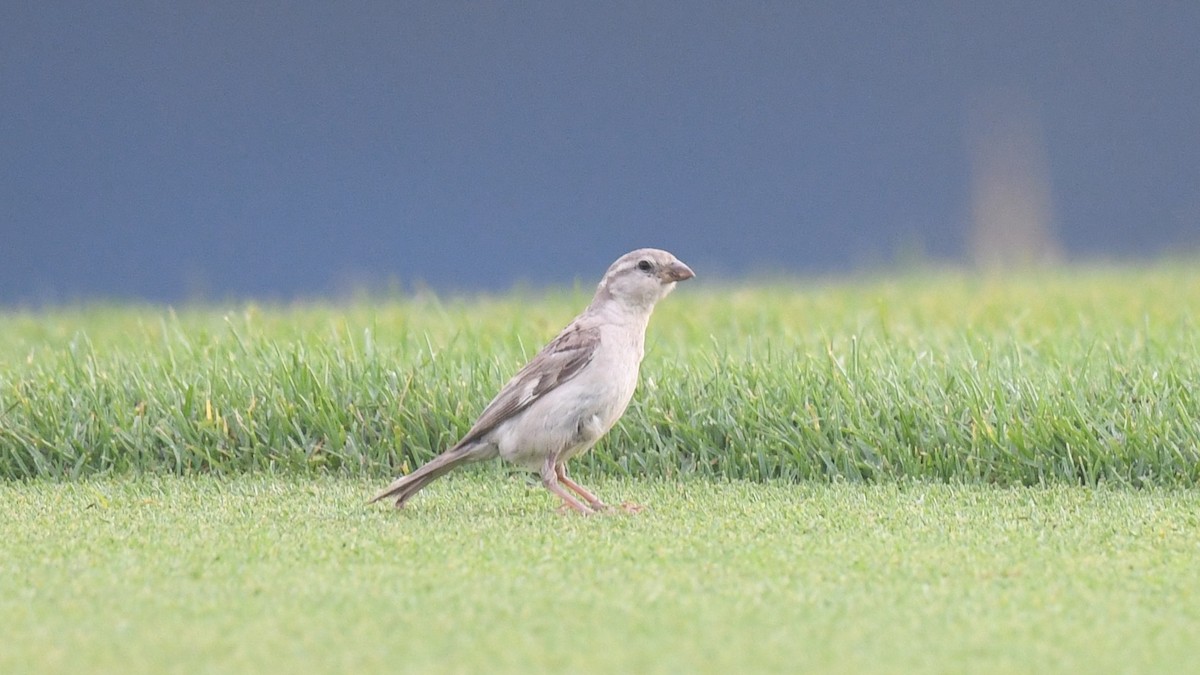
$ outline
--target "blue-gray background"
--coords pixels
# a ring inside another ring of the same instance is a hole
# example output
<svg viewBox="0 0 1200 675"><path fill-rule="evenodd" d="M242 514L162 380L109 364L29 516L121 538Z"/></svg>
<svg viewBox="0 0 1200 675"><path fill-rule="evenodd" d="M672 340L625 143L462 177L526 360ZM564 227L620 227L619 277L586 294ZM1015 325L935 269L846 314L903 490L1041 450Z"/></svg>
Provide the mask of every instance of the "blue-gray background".
<svg viewBox="0 0 1200 675"><path fill-rule="evenodd" d="M1066 257L1148 256L1200 246L1200 2L646 2L9 2L0 3L0 303L44 303L94 298L191 299L312 297L400 282L449 289L503 288L522 282L594 281L613 257L637 245L668 247L700 270L728 276L757 271L831 272L885 265L908 252L938 260L965 260L973 211L971 128L1013 101L1047 197L1039 211Z"/></svg>

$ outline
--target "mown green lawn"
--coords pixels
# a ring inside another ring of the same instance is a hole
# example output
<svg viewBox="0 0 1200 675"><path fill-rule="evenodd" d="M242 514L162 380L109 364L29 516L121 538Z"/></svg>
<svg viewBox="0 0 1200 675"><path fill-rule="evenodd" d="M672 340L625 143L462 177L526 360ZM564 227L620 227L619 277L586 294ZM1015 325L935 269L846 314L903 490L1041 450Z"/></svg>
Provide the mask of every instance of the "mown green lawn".
<svg viewBox="0 0 1200 675"><path fill-rule="evenodd" d="M914 483L866 485L592 478L591 483L606 499L644 504L645 512L585 518L558 514L548 493L497 470L464 473L430 486L403 512L362 503L377 485L372 481L315 477L106 478L71 482L0 483L0 625L4 626L0 672L683 672L1181 672L1195 670L1195 637L1200 630L1200 500L1192 491L980 486Z"/></svg>
<svg viewBox="0 0 1200 675"><path fill-rule="evenodd" d="M560 515L547 492L491 465L434 483L403 512L363 503L377 488L456 441L503 382L586 303L591 288L470 298L402 297L302 304L183 307L89 306L0 312L0 673L343 672L1180 672L1193 669L1200 620L1200 266L1185 260L1134 267L1076 267L1009 277L981 277L951 270L840 282L782 280L746 286L691 281L661 305L650 326L641 385L625 418L573 469L609 503L637 502L648 510L587 518Z"/></svg>

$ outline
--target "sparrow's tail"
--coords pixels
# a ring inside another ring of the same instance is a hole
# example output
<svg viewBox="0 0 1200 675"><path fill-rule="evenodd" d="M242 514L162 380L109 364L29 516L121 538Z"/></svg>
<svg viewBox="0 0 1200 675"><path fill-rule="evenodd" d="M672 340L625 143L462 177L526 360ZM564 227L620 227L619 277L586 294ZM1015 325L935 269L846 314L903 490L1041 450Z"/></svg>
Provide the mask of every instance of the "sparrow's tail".
<svg viewBox="0 0 1200 675"><path fill-rule="evenodd" d="M487 459L478 452L479 446L468 446L451 449L439 455L411 473L397 479L373 497L368 503L372 503L385 499L395 497L395 508L401 508L414 495L434 480L462 464Z"/></svg>

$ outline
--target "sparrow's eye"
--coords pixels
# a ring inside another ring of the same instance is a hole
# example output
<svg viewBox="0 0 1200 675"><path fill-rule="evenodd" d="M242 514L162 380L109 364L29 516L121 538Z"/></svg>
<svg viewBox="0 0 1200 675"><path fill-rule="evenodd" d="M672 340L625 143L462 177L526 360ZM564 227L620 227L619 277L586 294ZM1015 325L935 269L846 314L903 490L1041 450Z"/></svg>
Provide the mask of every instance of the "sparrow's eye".
<svg viewBox="0 0 1200 675"><path fill-rule="evenodd" d="M638 269L644 272L649 271L654 267L651 262L647 260L642 260L637 263L637 269Z"/></svg>

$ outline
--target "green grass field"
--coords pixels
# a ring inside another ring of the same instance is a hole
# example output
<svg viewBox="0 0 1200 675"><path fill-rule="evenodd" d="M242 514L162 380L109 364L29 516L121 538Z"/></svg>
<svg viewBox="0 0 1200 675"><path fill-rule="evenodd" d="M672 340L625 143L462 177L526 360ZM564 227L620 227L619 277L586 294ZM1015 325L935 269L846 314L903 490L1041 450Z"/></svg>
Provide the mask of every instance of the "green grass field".
<svg viewBox="0 0 1200 675"><path fill-rule="evenodd" d="M1200 330L1193 310L1200 306L1200 268L1182 262L1140 269L1081 269L987 282L952 273L840 284L770 284L748 287L686 285L661 305L651 325L641 388L620 426L583 460L590 470L629 475L868 481L915 478L976 483L1195 486L1200 478ZM0 478L73 477L107 471L339 473L380 477L424 461L457 439L503 382L586 303L588 288L573 293L441 301L429 298L331 305L180 310L110 307L0 315Z"/></svg>
<svg viewBox="0 0 1200 675"><path fill-rule="evenodd" d="M309 304L180 308L99 305L0 314L0 626L0 672L410 672L553 671L1156 672L1192 669L1194 635L1200 632L1200 498L1200 266L1184 260L1141 267L1080 267L1004 279L942 271L854 281L774 281L738 286L691 281L661 305L651 324L640 390L619 427L572 468L609 503L644 503L646 512L583 518L559 515L545 490L490 464L434 484L402 512L363 503L397 471L413 467L456 440L503 382L585 304L591 289L448 299L426 296Z"/></svg>
<svg viewBox="0 0 1200 675"><path fill-rule="evenodd" d="M644 513L585 518L555 514L550 494L492 470L454 476L432 486L405 512L363 506L373 486L362 480L293 477L173 478L1 484L0 623L5 626L0 672L690 672L1185 672L1195 670L1195 637L1200 630L1199 501L1188 491L1064 488L1004 488L934 484L869 486L681 480L597 479L600 494L648 505Z"/></svg>

